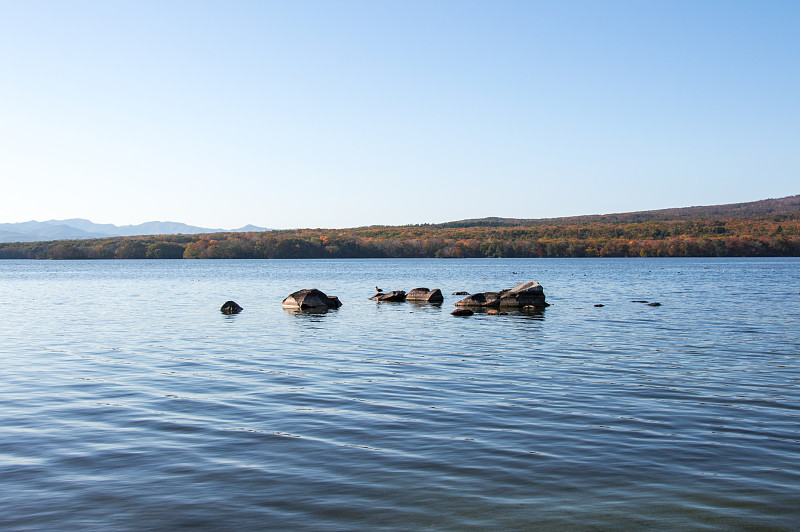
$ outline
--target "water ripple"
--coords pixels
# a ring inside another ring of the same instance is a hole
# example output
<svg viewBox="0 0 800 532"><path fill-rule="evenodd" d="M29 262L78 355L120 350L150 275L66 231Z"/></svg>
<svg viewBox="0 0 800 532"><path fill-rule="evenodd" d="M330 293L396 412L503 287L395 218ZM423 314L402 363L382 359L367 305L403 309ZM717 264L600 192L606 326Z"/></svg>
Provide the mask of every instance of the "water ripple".
<svg viewBox="0 0 800 532"><path fill-rule="evenodd" d="M3 367L0 394L0 482L5 498L0 527L11 530L262 529L320 530L499 529L508 530L793 529L800 514L800 391L800 335L796 323L800 301L786 286L800 286L799 260L503 260L489 261L149 261L0 263L0 298L30 303L26 315L9 314L1 324ZM437 286L446 294L510 286L521 278L541 280L552 306L540 314L478 315L458 321L448 314L456 297L448 297L443 305L377 304L367 299L376 281L394 287ZM343 298L344 307L324 314L287 313L279 305L288 290L315 285ZM741 294L752 286L754 271L768 266L771 273L760 276L760 312L742 312ZM220 315L219 303L234 298L246 308L239 316ZM658 309L630 302L640 299L661 301Z"/></svg>

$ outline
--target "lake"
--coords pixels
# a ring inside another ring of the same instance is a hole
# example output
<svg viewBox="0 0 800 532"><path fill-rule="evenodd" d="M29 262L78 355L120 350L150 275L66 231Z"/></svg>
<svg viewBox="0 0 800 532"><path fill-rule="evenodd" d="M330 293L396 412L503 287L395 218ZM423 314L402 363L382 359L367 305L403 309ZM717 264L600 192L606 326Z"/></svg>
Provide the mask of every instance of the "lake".
<svg viewBox="0 0 800 532"><path fill-rule="evenodd" d="M0 360L0 527L4 530L508 530L797 529L800 507L800 259L434 259L170 261L0 261ZM529 280L540 281L551 306L542 312L452 317L454 291L496 291ZM343 307L320 315L282 310L281 299L301 288L318 288L343 300ZM384 289L441 288L446 297L442 305L370 302L376 285ZM230 298L245 308L239 315L222 315L218 308ZM662 303L655 308L634 300Z"/></svg>

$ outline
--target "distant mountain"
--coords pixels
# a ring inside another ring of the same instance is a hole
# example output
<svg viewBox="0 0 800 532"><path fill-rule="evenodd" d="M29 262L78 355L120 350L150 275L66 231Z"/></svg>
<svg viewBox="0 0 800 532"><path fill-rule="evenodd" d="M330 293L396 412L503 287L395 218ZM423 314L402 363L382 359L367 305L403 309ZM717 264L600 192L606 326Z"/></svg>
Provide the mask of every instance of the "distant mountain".
<svg viewBox="0 0 800 532"><path fill-rule="evenodd" d="M26 242L60 240L87 239L108 237L171 234L191 234L233 232L250 232L265 231L269 229L249 225L236 229L218 229L198 227L176 222L163 222L155 221L134 225L117 226L112 224L97 224L85 219L75 219L21 222L0 224L0 242Z"/></svg>
<svg viewBox="0 0 800 532"><path fill-rule="evenodd" d="M800 194L776 199L768 199L750 202L707 206L697 206L601 215L589 215L555 218L524 219L492 217L477 219L470 219L436 224L437 227L476 227L487 226L506 227L563 224L583 224L600 222L613 223L638 223L650 221L672 221L720 218L735 218L800 213Z"/></svg>

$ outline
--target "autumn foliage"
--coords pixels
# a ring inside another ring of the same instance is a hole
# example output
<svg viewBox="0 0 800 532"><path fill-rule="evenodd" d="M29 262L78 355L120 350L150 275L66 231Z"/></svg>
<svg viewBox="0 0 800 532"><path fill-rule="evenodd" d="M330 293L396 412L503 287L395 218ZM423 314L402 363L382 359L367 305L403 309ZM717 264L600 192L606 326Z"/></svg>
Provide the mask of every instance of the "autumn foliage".
<svg viewBox="0 0 800 532"><path fill-rule="evenodd" d="M775 214L672 220L618 221L570 219L525 221L489 220L432 225L376 226L347 229L310 229L271 231L252 233L224 233L200 235L174 235L106 238L102 239L0 244L0 258L57 259L163 259L196 258L206 259L341 258L405 257L412 258L437 257L448 258L471 257L685 257L708 256L800 256L800 212Z"/></svg>

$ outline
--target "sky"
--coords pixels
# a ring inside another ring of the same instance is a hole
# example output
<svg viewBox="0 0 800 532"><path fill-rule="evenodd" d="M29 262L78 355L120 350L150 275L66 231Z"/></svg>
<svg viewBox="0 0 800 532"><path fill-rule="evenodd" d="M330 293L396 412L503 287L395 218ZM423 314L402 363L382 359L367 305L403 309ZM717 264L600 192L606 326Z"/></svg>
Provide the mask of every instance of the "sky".
<svg viewBox="0 0 800 532"><path fill-rule="evenodd" d="M800 194L800 2L771 0L536 1L404 0L400 1L0 0L0 222L78 218L121 225L153 221L177 221L204 227L233 228L249 224L272 228L327 227L432 223L489 216L539 218L741 202Z"/></svg>

